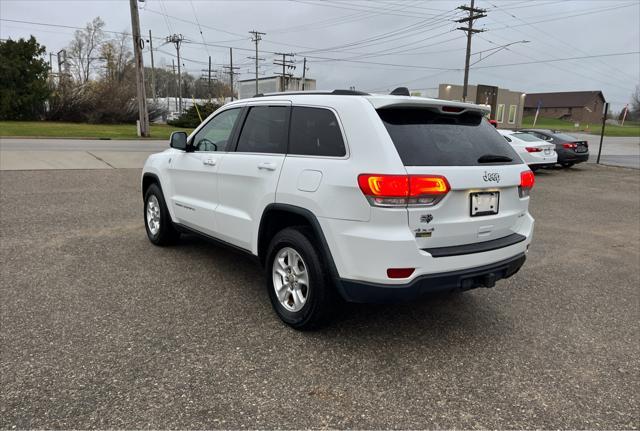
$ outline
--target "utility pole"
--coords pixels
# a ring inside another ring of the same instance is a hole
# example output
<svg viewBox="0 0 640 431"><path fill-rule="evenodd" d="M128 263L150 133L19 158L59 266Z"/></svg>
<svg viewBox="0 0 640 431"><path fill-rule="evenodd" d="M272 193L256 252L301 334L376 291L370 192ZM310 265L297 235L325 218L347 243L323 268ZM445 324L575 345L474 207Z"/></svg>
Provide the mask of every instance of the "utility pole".
<svg viewBox="0 0 640 431"><path fill-rule="evenodd" d="M53 87L53 54L51 51L49 54L49 84L50 88Z"/></svg>
<svg viewBox="0 0 640 431"><path fill-rule="evenodd" d="M307 71L306 61L306 57L304 57L303 60L303 64L302 83L302 91L306 90L305 89L306 69Z"/></svg>
<svg viewBox="0 0 640 431"><path fill-rule="evenodd" d="M231 97L231 101L235 100L234 99L234 80L233 78L235 73L233 63L233 50L230 46L229 51L230 49L230 81Z"/></svg>
<svg viewBox="0 0 640 431"><path fill-rule="evenodd" d="M156 99L156 87L155 78L154 57L153 50L152 37L151 30L149 30L149 44L151 60L151 83L152 97L155 103Z"/></svg>
<svg viewBox="0 0 640 431"><path fill-rule="evenodd" d="M276 60L272 63L275 65L282 66L282 86L281 91L287 91L287 79L293 75L285 71L288 69L295 69L294 61L291 58L296 55L293 53L275 53L275 55L282 56L282 60Z"/></svg>
<svg viewBox="0 0 640 431"><path fill-rule="evenodd" d="M66 54L66 50L63 49L57 52L58 74L58 84L59 90L64 99L64 97L66 90L66 80L68 76L67 71L68 66Z"/></svg>
<svg viewBox="0 0 640 431"><path fill-rule="evenodd" d="M223 68L228 70L227 74L228 73L230 77L231 100L232 102L234 99L234 78L233 78L236 73L235 70L239 69L239 67L234 67L233 64L233 53L232 48L228 48L230 49L230 65L228 66L223 66Z"/></svg>
<svg viewBox="0 0 640 431"><path fill-rule="evenodd" d="M259 58L258 51L258 47L259 41L262 40L262 36L267 34L253 30L248 33L252 34L252 41L255 42L255 57L248 57L251 59L255 59L255 93L258 95L259 91L258 87L259 61L264 60L264 59Z"/></svg>
<svg viewBox="0 0 640 431"><path fill-rule="evenodd" d="M177 80L176 79L176 74L175 61L176 60L172 59L172 67L173 77L176 84L176 89L179 84ZM177 100L178 100L174 92L174 101L175 111L178 111L178 107Z"/></svg>
<svg viewBox="0 0 640 431"><path fill-rule="evenodd" d="M212 65L211 61L211 56L208 56L208 88L209 100L211 101L212 96L211 85L211 65Z"/></svg>
<svg viewBox="0 0 640 431"><path fill-rule="evenodd" d="M604 108L604 112L602 120L602 126L600 139L600 143L598 151L597 159L596 163L599 164L601 156L603 141L605 131L606 121L607 120L609 103L607 102L606 101Z"/></svg>
<svg viewBox="0 0 640 431"><path fill-rule="evenodd" d="M466 101L468 90L468 83L471 48L471 42L473 34L485 31L484 29L473 29L474 20L487 16L485 9L479 9L474 7L475 0L471 0L470 6L459 6L457 9L468 11L469 16L455 21L459 23L468 23L468 27L459 27L456 29L465 31L467 35L467 39L465 63L464 82L462 100Z"/></svg>
<svg viewBox="0 0 640 431"><path fill-rule="evenodd" d="M181 115L182 111L182 92L181 69L180 50L180 46L184 38L181 34L174 34L166 37L166 41L174 44L176 48L177 55L178 71L178 111Z"/></svg>
<svg viewBox="0 0 640 431"><path fill-rule="evenodd" d="M138 11L137 0L130 0L130 6L132 29L132 34L134 49L136 69L137 79L137 93L139 113L140 135L147 138L150 134L149 131L149 119L147 109L144 75L143 57L142 56L143 40L141 37Z"/></svg>

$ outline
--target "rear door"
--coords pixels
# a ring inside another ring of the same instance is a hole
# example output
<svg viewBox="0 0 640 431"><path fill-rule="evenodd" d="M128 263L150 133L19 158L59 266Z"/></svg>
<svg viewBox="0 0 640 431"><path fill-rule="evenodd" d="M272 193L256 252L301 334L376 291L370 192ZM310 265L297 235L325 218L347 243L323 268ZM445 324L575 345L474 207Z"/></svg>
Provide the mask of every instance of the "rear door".
<svg viewBox="0 0 640 431"><path fill-rule="evenodd" d="M410 176L444 176L452 189L441 200L432 205L408 205L408 223L414 233L419 248L461 245L497 239L514 233L522 216L526 213L528 198L521 199L518 190L521 172L528 169L510 145L479 112L463 111L451 113L442 111L438 108L389 108L377 109L380 116Z"/></svg>
<svg viewBox="0 0 640 431"><path fill-rule="evenodd" d="M257 234L258 225L264 208L269 204L275 202L275 194L287 147L290 112L290 102L277 101L279 102L265 102L248 106L243 117L243 122L234 151L227 153L220 166L219 203L217 211L218 231L216 236L230 243L251 251L251 241Z"/></svg>

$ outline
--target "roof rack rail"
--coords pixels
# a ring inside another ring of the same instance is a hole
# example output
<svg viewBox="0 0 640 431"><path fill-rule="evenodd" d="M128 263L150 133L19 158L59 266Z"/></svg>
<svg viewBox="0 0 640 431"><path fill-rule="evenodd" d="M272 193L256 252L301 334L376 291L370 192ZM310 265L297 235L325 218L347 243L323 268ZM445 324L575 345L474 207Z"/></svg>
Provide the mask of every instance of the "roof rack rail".
<svg viewBox="0 0 640 431"><path fill-rule="evenodd" d="M371 94L369 93L353 90L336 89L332 91L304 91L286 92L258 93L252 97L260 97L282 95L355 95L366 96Z"/></svg>

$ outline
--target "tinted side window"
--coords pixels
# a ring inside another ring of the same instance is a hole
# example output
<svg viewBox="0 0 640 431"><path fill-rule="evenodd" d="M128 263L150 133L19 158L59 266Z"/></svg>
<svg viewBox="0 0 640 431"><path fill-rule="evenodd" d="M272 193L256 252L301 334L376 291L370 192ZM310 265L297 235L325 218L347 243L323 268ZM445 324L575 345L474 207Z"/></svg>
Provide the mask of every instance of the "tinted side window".
<svg viewBox="0 0 640 431"><path fill-rule="evenodd" d="M337 119L332 111L321 108L299 107L292 107L291 124L289 154L342 157L346 155L345 147L341 131Z"/></svg>
<svg viewBox="0 0 640 431"><path fill-rule="evenodd" d="M228 142L230 136L241 109L239 108L234 108L222 112L210 120L195 136L193 140L194 151L226 151Z"/></svg>
<svg viewBox="0 0 640 431"><path fill-rule="evenodd" d="M267 153L285 153L287 144L288 128L289 107L283 106L255 106L250 108L238 141L236 152Z"/></svg>
<svg viewBox="0 0 640 431"><path fill-rule="evenodd" d="M456 115L444 114L428 109L402 108L389 108L377 110L405 166L474 166L481 165L480 158L487 155L508 157L511 162L500 162L500 164L517 164L522 162L511 146L481 114L469 112Z"/></svg>

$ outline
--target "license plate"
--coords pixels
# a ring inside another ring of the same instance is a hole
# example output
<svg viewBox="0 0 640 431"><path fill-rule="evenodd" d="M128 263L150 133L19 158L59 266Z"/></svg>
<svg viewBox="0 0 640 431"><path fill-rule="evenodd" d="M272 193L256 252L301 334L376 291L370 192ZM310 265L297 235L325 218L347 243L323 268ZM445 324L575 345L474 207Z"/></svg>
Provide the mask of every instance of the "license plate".
<svg viewBox="0 0 640 431"><path fill-rule="evenodd" d="M471 211L470 213L472 217L476 216L493 215L498 213L499 205L499 192L478 192L476 193L471 193L470 197Z"/></svg>
<svg viewBox="0 0 640 431"><path fill-rule="evenodd" d="M576 152L581 153L585 152L587 151L587 147L583 146L577 146L576 151Z"/></svg>
<svg viewBox="0 0 640 431"><path fill-rule="evenodd" d="M551 153L551 149L547 149L549 148L545 149L544 150L544 154L546 155L550 155Z"/></svg>

